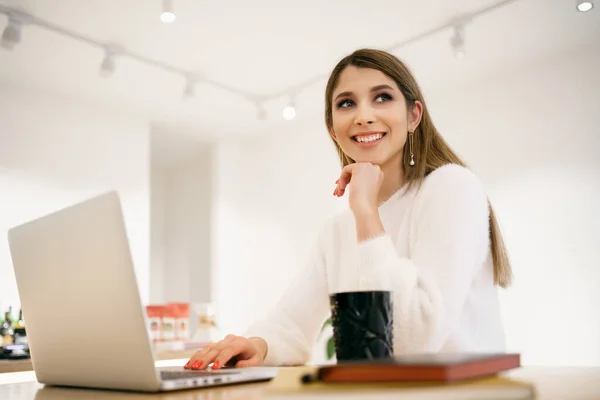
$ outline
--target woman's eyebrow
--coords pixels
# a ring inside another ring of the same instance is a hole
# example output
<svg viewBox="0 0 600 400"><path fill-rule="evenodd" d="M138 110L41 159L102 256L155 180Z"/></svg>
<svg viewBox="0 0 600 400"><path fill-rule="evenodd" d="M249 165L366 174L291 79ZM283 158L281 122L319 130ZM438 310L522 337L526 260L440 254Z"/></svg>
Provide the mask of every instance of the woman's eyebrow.
<svg viewBox="0 0 600 400"><path fill-rule="evenodd" d="M386 84L381 84L383 85L378 85L371 88L370 92L374 92L379 90L386 89L392 90L394 89L390 86ZM348 91L346 91L338 94L335 99L338 99L339 97L343 97L352 95L352 92Z"/></svg>

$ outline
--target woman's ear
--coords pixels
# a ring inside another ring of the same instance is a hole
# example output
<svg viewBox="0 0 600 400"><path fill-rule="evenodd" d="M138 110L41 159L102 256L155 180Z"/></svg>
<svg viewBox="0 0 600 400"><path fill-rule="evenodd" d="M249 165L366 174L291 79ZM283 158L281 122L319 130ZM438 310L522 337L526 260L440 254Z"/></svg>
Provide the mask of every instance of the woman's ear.
<svg viewBox="0 0 600 400"><path fill-rule="evenodd" d="M421 102L417 100L416 100L414 104L411 109L410 109L408 114L409 116L409 130L410 132L414 132L417 128L421 121L423 113L423 106Z"/></svg>
<svg viewBox="0 0 600 400"><path fill-rule="evenodd" d="M331 128L328 129L330 135L333 139L334 140L337 142L337 138L333 129Z"/></svg>

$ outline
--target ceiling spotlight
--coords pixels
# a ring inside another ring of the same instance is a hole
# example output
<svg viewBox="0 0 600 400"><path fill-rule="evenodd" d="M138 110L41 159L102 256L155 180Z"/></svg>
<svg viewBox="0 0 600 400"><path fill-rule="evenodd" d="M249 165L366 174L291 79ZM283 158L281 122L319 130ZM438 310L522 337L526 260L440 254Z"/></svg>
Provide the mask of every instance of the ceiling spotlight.
<svg viewBox="0 0 600 400"><path fill-rule="evenodd" d="M451 44L454 55L457 59L462 59L466 53L464 35L464 25L456 25L454 28L454 33L450 40L450 44Z"/></svg>
<svg viewBox="0 0 600 400"><path fill-rule="evenodd" d="M588 1L576 0L576 6L578 11L582 12L586 12L592 9L594 5L593 2L593 0Z"/></svg>
<svg viewBox="0 0 600 400"><path fill-rule="evenodd" d="M105 55L101 64L100 71L100 76L107 77L113 74L116 68L116 64L115 59L117 55L121 52L120 48L116 45L108 45L104 47L105 51Z"/></svg>
<svg viewBox="0 0 600 400"><path fill-rule="evenodd" d="M195 87L193 82L187 81L185 86L183 95L184 99L188 99L194 96L195 94Z"/></svg>
<svg viewBox="0 0 600 400"><path fill-rule="evenodd" d="M259 102L257 105L257 119L263 121L267 119L267 112L265 108Z"/></svg>
<svg viewBox="0 0 600 400"><path fill-rule="evenodd" d="M186 79L186 82L183 95L184 99L188 99L194 96L195 94L195 87L197 80L197 78L191 74L189 74Z"/></svg>
<svg viewBox="0 0 600 400"><path fill-rule="evenodd" d="M13 18L9 16L8 24L4 30L1 39L1 43L2 47L8 50L12 50L16 44L20 43L21 37L21 24Z"/></svg>
<svg viewBox="0 0 600 400"><path fill-rule="evenodd" d="M295 102L295 95L290 95L290 100L287 106L283 108L282 113L283 118L288 121L294 119L296 115Z"/></svg>
<svg viewBox="0 0 600 400"><path fill-rule="evenodd" d="M173 7L172 0L163 0L163 9L160 18L163 23L172 23L176 20L176 16L173 10Z"/></svg>
<svg viewBox="0 0 600 400"><path fill-rule="evenodd" d="M18 12L9 12L8 15L8 23L3 32L0 41L0 45L4 48L8 50L12 50L16 44L17 44L21 41L22 35L21 33L23 25L31 22L31 17L26 14Z"/></svg>
<svg viewBox="0 0 600 400"><path fill-rule="evenodd" d="M293 104L290 104L283 109L282 114L283 118L287 120L291 120L295 117L296 113L295 106L294 108Z"/></svg>
<svg viewBox="0 0 600 400"><path fill-rule="evenodd" d="M115 70L115 64L114 55L107 52L101 64L100 72L100 76L107 77L113 74Z"/></svg>

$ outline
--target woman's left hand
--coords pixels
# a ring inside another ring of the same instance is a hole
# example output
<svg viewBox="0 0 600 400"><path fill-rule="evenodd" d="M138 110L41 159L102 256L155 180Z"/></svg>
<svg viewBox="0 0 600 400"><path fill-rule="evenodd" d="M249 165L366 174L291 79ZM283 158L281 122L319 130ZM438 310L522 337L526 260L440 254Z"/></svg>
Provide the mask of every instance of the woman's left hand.
<svg viewBox="0 0 600 400"><path fill-rule="evenodd" d="M334 191L334 195L340 197L344 195L347 187L349 187L349 204L350 208L355 215L366 215L377 212L378 206L378 196L383 181L384 175L379 166L369 163L356 163L345 166L342 170L341 175L337 182L337 186Z"/></svg>

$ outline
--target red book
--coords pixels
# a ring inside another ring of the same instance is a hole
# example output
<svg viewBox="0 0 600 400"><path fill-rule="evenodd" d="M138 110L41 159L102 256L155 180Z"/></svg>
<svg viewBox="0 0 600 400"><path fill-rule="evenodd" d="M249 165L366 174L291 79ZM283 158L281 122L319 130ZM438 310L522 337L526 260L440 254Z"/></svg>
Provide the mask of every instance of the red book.
<svg viewBox="0 0 600 400"><path fill-rule="evenodd" d="M492 354L484 353L440 353L436 354L415 354L396 356L392 358L373 360L340 362L334 365L320 367L315 377L306 377L304 381L315 380L326 382L425 382L438 383L459 381L485 377L497 374L501 372L520 367L520 355L507 353Z"/></svg>

